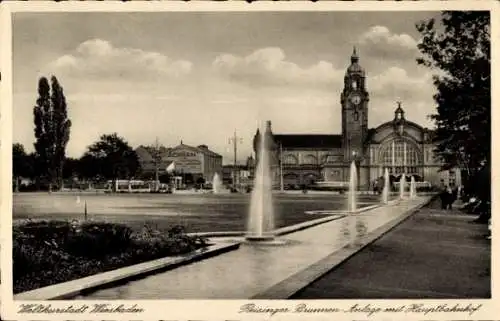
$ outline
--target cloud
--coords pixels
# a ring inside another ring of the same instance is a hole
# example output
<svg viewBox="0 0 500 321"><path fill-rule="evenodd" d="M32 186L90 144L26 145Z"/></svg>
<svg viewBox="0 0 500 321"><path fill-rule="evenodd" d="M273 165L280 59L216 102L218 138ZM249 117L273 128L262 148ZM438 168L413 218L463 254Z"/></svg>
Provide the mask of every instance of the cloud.
<svg viewBox="0 0 500 321"><path fill-rule="evenodd" d="M417 40L407 34L396 34L390 31L387 27L378 25L372 27L359 37L358 41L362 48L364 53L369 56L381 59L407 59L416 55L418 51L417 48Z"/></svg>
<svg viewBox="0 0 500 321"><path fill-rule="evenodd" d="M284 52L281 48L273 47L259 49L244 57L228 54L219 55L214 61L212 65L214 71L223 76L233 81L239 81L254 86L306 86L310 87L330 85L334 83L338 83L342 79L343 71L335 68L330 62L320 61L313 65L308 67L302 67L293 62L287 60Z"/></svg>
<svg viewBox="0 0 500 321"><path fill-rule="evenodd" d="M368 90L370 94L370 126L376 126L383 122L391 120L398 101L402 101L402 105L408 119L424 126L431 126L427 116L433 112L435 104L433 98L435 90L432 81L432 76L428 73L421 75L410 73L406 70L399 67L393 66L384 71L379 74L370 77L368 84Z"/></svg>
<svg viewBox="0 0 500 321"><path fill-rule="evenodd" d="M112 79L129 77L141 80L154 79L177 78L185 76L191 73L193 66L191 62L184 60L173 60L166 56L160 53L131 48L121 48L113 46L110 42L100 39L93 39L81 43L72 53L64 55L51 62L48 67L51 73L71 75L73 77L82 77L90 79Z"/></svg>
<svg viewBox="0 0 500 321"><path fill-rule="evenodd" d="M410 75L405 69L394 66L377 75L370 77L368 85L368 90L379 97L383 97L396 100L425 99L431 99L435 90L432 81L432 76L428 73L421 75L422 76Z"/></svg>

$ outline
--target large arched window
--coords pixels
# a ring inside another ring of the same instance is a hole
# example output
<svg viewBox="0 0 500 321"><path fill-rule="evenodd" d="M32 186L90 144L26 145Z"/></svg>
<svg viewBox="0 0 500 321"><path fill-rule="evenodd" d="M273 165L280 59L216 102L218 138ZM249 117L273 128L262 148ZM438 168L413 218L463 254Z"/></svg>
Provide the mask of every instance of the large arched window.
<svg viewBox="0 0 500 321"><path fill-rule="evenodd" d="M390 174L399 174L403 173L412 174L417 174L421 172L419 166L421 163L422 155L415 145L400 138L397 138L386 144L382 148L380 152L380 159L381 165L389 169Z"/></svg>

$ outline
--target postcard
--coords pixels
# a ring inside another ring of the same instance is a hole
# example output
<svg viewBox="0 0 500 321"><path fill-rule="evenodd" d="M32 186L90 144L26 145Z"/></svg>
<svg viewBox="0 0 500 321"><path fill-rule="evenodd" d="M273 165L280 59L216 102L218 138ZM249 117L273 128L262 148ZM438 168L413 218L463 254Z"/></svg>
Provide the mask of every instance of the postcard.
<svg viewBox="0 0 500 321"><path fill-rule="evenodd" d="M491 72L498 69L499 4L493 1L467 2L218 2L13 2L1 3L1 163L1 250L0 316L7 320L492 320L497 300L493 228L495 149L491 147L496 128L493 106L500 101Z"/></svg>

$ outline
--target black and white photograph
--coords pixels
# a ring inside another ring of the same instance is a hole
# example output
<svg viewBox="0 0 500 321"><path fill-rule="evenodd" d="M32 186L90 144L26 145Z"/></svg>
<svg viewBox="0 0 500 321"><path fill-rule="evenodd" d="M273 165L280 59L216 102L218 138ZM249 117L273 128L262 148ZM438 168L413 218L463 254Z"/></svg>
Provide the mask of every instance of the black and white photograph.
<svg viewBox="0 0 500 321"><path fill-rule="evenodd" d="M11 135L2 138L2 165L2 315L33 320L51 317L73 319L141 317L141 313L169 320L168 302L233 302L222 317L249 320L259 318L338 319L483 319L493 311L492 266L492 93L492 33L496 7L488 1L455 9L449 4L421 5L419 10L392 9L386 4L368 11L331 4L320 10L286 10L287 6L273 6L266 10L238 10L237 3L187 8L126 10L77 10L65 3L52 10L31 10L17 3L2 5L10 20L10 53L2 56L2 85L8 82L11 89L2 91L2 134L9 123ZM202 318L201 311L184 305L185 316ZM142 305L143 300L157 308L156 313Z"/></svg>

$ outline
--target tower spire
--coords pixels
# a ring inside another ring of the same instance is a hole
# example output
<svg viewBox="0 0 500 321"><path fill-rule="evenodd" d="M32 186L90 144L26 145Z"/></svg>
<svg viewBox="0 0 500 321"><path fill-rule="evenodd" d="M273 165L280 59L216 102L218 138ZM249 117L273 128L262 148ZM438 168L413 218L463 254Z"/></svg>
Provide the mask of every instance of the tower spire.
<svg viewBox="0 0 500 321"><path fill-rule="evenodd" d="M395 119L398 120L403 120L405 119L404 114L405 113L401 105L402 105L402 103L401 101L397 101L397 107L395 111Z"/></svg>
<svg viewBox="0 0 500 321"><path fill-rule="evenodd" d="M357 63L359 60L359 55L358 57L356 46L353 46L353 52L351 56L351 62L353 63Z"/></svg>

